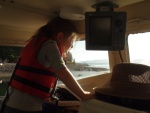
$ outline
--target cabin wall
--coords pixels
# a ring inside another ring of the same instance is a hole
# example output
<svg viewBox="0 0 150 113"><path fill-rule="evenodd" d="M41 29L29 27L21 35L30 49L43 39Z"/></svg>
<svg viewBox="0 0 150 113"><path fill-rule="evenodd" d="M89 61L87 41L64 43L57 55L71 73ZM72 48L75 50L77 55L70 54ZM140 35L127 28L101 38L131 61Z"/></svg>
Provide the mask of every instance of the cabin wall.
<svg viewBox="0 0 150 113"><path fill-rule="evenodd" d="M15 6L15 4L11 4L7 5L0 1L0 4L2 4L0 10L0 14L4 16L1 16L0 19L0 45L7 45L12 44L17 45L18 43L25 44L25 43L36 31L39 27L43 25L48 21L48 17L39 13L32 11L29 10L31 9L24 8L18 7L20 6Z"/></svg>
<svg viewBox="0 0 150 113"><path fill-rule="evenodd" d="M127 13L127 21L137 18L139 18L148 19L149 21L150 17L149 13L150 9L150 6L149 8L150 4L150 1L148 0L144 0L144 1L133 4L119 8L118 7L117 11L126 11Z"/></svg>

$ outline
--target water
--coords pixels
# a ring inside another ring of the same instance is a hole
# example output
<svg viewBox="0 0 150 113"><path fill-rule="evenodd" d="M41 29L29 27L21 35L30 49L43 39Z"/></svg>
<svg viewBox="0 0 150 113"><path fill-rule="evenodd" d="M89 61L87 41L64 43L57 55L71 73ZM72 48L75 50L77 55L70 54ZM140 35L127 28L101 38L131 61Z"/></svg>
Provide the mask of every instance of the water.
<svg viewBox="0 0 150 113"><path fill-rule="evenodd" d="M102 65L101 65L97 63L98 64L92 63L87 63L89 64L85 63L87 64L83 63L77 63L73 64L67 64L67 66L72 73L75 78L77 79L84 78L92 76L100 75L106 73L110 72L109 71L109 65L106 63Z"/></svg>
<svg viewBox="0 0 150 113"><path fill-rule="evenodd" d="M89 68L90 67L103 68L109 69L109 65L107 64L89 64Z"/></svg>

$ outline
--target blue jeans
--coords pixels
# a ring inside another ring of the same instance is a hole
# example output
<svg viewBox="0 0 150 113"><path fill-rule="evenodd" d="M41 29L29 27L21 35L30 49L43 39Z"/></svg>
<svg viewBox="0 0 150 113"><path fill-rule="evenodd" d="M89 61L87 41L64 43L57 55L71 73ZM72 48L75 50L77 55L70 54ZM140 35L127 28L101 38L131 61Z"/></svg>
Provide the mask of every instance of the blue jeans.
<svg viewBox="0 0 150 113"><path fill-rule="evenodd" d="M43 103L43 111L33 111L35 112L31 111L33 112L29 111L24 111L12 108L8 106L7 107L6 105L3 113L62 113L62 111L55 105L48 103L44 102L46 103Z"/></svg>
<svg viewBox="0 0 150 113"><path fill-rule="evenodd" d="M54 104L52 104L48 102L44 102L42 106L43 110L42 113L63 113L59 107Z"/></svg>

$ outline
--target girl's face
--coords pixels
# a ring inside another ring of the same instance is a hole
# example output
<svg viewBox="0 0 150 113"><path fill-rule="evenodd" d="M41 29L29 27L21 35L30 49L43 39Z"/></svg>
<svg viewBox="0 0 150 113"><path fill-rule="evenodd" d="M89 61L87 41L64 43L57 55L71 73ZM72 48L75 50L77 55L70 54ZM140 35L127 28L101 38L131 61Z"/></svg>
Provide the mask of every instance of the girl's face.
<svg viewBox="0 0 150 113"><path fill-rule="evenodd" d="M64 38L64 39L62 43L62 49L63 57L67 57L66 56L70 50L72 47L73 49L73 43L74 43L76 39L76 35L74 33L68 38Z"/></svg>

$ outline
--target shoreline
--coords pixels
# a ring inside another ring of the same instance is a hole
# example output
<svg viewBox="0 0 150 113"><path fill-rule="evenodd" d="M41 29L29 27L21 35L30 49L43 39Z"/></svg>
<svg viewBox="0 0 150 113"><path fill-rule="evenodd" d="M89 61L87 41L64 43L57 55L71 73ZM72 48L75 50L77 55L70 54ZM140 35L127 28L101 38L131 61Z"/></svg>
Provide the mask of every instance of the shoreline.
<svg viewBox="0 0 150 113"><path fill-rule="evenodd" d="M75 63L69 63L65 65L71 70L76 71L108 71L109 69L101 67L95 66L91 66L87 64Z"/></svg>

